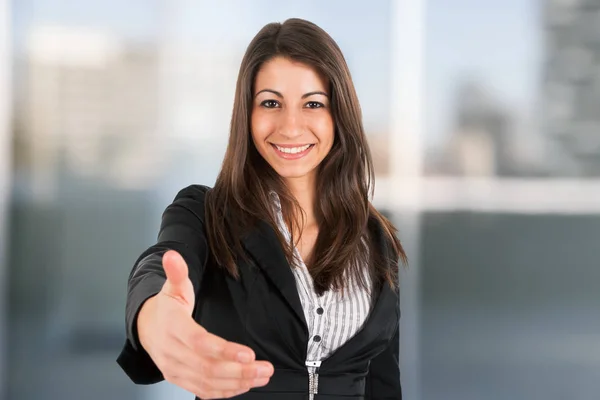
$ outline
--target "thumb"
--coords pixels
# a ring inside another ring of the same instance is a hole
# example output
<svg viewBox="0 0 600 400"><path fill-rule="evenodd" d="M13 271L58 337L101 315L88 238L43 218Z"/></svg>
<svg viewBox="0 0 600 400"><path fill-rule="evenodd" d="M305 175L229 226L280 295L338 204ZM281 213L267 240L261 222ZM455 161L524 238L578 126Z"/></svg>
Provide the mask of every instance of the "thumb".
<svg viewBox="0 0 600 400"><path fill-rule="evenodd" d="M163 287L163 291L170 296L183 300L188 303L193 304L193 288L188 276L188 267L182 256L177 252L173 250L168 250L163 256L162 261L167 280Z"/></svg>

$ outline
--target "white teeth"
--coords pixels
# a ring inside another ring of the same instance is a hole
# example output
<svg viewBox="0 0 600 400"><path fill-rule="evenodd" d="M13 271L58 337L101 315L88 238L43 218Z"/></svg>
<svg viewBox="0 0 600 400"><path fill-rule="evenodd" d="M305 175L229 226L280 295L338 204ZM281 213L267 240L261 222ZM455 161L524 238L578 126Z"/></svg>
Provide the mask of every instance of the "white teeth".
<svg viewBox="0 0 600 400"><path fill-rule="evenodd" d="M293 148L285 147L281 147L277 145L275 145L279 151L284 152L282 153L294 154L302 152L308 149L311 145L309 144L301 147L291 147Z"/></svg>

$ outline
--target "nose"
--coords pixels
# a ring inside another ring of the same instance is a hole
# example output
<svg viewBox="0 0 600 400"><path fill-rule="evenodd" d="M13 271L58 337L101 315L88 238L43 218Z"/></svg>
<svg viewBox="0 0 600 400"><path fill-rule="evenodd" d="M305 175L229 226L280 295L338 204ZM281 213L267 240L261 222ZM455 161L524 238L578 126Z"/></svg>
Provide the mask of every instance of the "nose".
<svg viewBox="0 0 600 400"><path fill-rule="evenodd" d="M282 136L290 140L298 137L302 135L304 127L303 116L297 111L289 108L284 110L282 115L280 127L279 131Z"/></svg>

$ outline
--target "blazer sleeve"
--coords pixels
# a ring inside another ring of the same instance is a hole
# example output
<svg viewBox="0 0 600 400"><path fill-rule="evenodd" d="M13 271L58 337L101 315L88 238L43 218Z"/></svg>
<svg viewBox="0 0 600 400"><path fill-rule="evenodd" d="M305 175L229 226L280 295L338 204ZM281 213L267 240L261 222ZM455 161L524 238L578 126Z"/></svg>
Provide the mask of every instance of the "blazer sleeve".
<svg viewBox="0 0 600 400"><path fill-rule="evenodd" d="M160 382L165 378L139 342L136 326L138 313L146 300L155 295L160 291L166 279L162 264L162 256L168 250L175 250L180 253L188 265L189 275L197 298L208 254L208 247L204 229L204 197L207 187L194 185L181 190L163 213L157 243L142 253L135 262L128 279L125 314L126 330L126 341L116 361L131 380L137 384L150 384Z"/></svg>
<svg viewBox="0 0 600 400"><path fill-rule="evenodd" d="M399 359L399 328L397 327L395 333L384 351L372 359L367 377L366 388L366 400L402 400L402 392L400 376Z"/></svg>

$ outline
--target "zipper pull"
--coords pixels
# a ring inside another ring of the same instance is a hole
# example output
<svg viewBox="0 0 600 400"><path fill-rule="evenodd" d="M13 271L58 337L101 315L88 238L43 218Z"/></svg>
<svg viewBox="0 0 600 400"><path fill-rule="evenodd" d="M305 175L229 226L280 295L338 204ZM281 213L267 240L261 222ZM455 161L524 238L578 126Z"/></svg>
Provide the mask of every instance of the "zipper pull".
<svg viewBox="0 0 600 400"><path fill-rule="evenodd" d="M306 361L306 365L309 369L308 374L309 372L309 391L310 399L313 399L315 394L318 394L318 385L319 371L321 364L321 360L317 361ZM314 372L309 368L315 368Z"/></svg>

